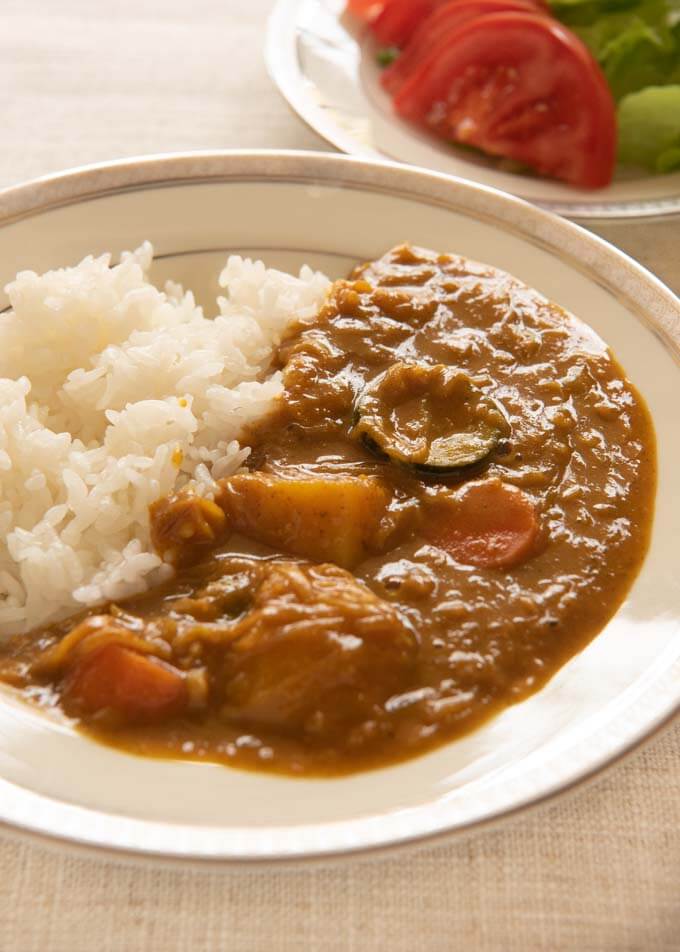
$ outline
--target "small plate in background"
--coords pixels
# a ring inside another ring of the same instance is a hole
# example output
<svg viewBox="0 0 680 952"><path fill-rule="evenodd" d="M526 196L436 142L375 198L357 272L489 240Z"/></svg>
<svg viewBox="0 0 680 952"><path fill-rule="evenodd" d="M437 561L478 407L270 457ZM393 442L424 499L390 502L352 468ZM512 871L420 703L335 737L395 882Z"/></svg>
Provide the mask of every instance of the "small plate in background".
<svg viewBox="0 0 680 952"><path fill-rule="evenodd" d="M557 181L503 171L498 162L445 143L395 116L389 97L380 86L375 46L368 32L359 30L352 17L343 16L346 0L278 0L269 22L266 44L266 57L271 76L292 107L318 133L342 151L365 158L388 159L454 175L506 191L573 219L581 220L661 216L680 212L680 172L655 176L620 168L611 186L593 191L577 189Z"/></svg>

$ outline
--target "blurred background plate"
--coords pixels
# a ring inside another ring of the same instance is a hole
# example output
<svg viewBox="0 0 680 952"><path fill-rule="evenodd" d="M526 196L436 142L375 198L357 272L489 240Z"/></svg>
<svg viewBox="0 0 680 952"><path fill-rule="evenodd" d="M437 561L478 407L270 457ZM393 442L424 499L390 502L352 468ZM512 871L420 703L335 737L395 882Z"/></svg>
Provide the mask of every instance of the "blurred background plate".
<svg viewBox="0 0 680 952"><path fill-rule="evenodd" d="M680 172L655 176L619 168L612 186L594 191L580 190L552 180L502 171L497 163L440 141L394 115L389 97L380 86L375 46L368 34L357 31L351 17L342 16L347 0L278 0L269 22L266 49L267 63L271 76L292 107L317 132L343 152L363 157L389 159L455 175L507 191L575 220L608 219L673 215L680 212Z"/></svg>
<svg viewBox="0 0 680 952"><path fill-rule="evenodd" d="M659 494L650 553L628 599L602 633L532 698L503 712L473 734L416 759L384 769L337 779L309 780L246 772L217 765L138 758L98 744L28 706L8 688L0 690L0 821L24 833L143 858L180 862L269 862L349 856L476 829L543 801L596 773L668 721L680 703L680 578L677 572L677 540L680 536L677 477L680 466L680 419L676 408L679 386L680 301L654 277L617 250L574 225L508 195L462 181L402 166L310 153L194 153L125 161L51 177L0 193L0 286L22 268L42 269L73 264L87 254L132 248L148 237L158 254L152 277L159 283L171 276L195 289L206 308L214 307L216 274L229 251L258 255L269 265L293 269L306 262L338 278L358 261L373 258L403 239L463 254L509 271L590 323L611 346L650 405L659 440Z"/></svg>

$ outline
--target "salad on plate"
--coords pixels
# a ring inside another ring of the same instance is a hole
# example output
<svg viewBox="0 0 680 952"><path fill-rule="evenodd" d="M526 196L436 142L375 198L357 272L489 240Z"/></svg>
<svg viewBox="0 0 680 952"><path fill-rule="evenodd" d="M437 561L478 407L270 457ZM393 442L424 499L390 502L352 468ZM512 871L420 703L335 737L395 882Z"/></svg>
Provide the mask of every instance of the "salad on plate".
<svg viewBox="0 0 680 952"><path fill-rule="evenodd" d="M365 23L374 36L383 86L391 98L396 114L442 139L501 159L515 171L532 171L583 188L597 189L611 182L617 163L661 174L680 169L680 0L550 0L550 6L542 0L348 0L347 13Z"/></svg>

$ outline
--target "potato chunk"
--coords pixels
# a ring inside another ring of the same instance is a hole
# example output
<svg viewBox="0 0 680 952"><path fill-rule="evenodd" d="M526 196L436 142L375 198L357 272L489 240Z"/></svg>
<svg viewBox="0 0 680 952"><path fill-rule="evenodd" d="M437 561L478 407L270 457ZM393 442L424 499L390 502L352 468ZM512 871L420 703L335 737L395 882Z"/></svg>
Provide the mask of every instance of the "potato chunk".
<svg viewBox="0 0 680 952"><path fill-rule="evenodd" d="M368 477L346 477L330 479L286 479L262 473L235 474L221 482L221 491L216 501L223 507L232 529L281 551L321 562L332 562L345 568L352 568L370 554L372 540L376 537L381 520L385 517L390 500L389 494L377 479Z"/></svg>

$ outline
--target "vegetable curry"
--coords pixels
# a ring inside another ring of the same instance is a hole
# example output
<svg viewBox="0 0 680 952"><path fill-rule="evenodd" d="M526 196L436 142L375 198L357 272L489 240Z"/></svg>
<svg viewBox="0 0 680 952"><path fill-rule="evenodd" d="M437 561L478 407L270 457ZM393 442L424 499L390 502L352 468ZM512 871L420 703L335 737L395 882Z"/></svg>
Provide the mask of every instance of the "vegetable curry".
<svg viewBox="0 0 680 952"><path fill-rule="evenodd" d="M153 543L177 571L164 587L16 640L0 661L0 675L43 705L60 707L100 740L137 753L214 760L290 773L326 775L362 769L405 758L463 734L506 706L531 694L599 631L620 605L640 566L648 543L656 482L653 428L643 402L606 346L588 327L508 275L458 257L402 246L333 285L319 314L294 326L276 352L285 390L273 411L243 434L252 449L247 470L222 480L212 500L185 491L151 506Z"/></svg>

